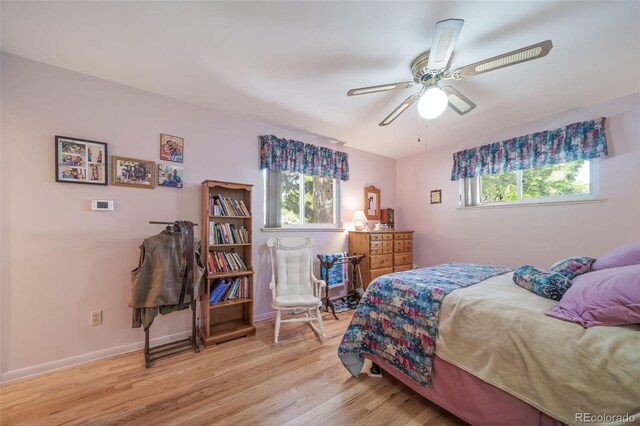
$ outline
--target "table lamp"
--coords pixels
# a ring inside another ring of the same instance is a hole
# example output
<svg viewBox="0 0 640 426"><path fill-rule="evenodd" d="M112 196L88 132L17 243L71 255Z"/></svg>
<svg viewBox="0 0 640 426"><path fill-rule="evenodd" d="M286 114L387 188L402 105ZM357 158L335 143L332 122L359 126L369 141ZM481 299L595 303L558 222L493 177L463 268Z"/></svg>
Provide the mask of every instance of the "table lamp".
<svg viewBox="0 0 640 426"><path fill-rule="evenodd" d="M362 210L358 210L360 211L355 211L352 220L353 223L354 221L354 226L356 231L361 231L365 229L365 223L367 222L367 218Z"/></svg>

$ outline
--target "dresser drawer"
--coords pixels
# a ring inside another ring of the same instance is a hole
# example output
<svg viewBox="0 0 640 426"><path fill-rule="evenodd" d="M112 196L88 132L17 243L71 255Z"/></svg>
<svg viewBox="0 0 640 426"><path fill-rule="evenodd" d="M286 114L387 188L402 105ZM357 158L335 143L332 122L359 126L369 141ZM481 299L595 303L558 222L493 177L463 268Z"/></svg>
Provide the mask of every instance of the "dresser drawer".
<svg viewBox="0 0 640 426"><path fill-rule="evenodd" d="M407 265L399 266L394 267L394 272L399 272L411 270L413 269L413 265L411 264Z"/></svg>
<svg viewBox="0 0 640 426"><path fill-rule="evenodd" d="M412 233L396 233L395 235L395 239L398 240L403 240L412 239Z"/></svg>
<svg viewBox="0 0 640 426"><path fill-rule="evenodd" d="M370 250L370 254L371 256L376 255L380 255L385 253L383 249L383 248L379 247L381 248L371 248Z"/></svg>
<svg viewBox="0 0 640 426"><path fill-rule="evenodd" d="M376 269L392 267L393 265L393 255L388 254L386 255L381 255L371 256L370 261L370 269Z"/></svg>
<svg viewBox="0 0 640 426"><path fill-rule="evenodd" d="M383 241L384 240L393 240L393 234L382 234Z"/></svg>
<svg viewBox="0 0 640 426"><path fill-rule="evenodd" d="M402 240L395 240L394 243L394 251L395 253L399 253L407 251L405 245L406 241Z"/></svg>
<svg viewBox="0 0 640 426"><path fill-rule="evenodd" d="M397 253L399 254L394 254L394 265L397 266L408 265L412 264L412 254L410 253Z"/></svg>
<svg viewBox="0 0 640 426"><path fill-rule="evenodd" d="M383 234L377 233L371 233L373 234L369 234L369 237L370 241L381 241L383 238Z"/></svg>
<svg viewBox="0 0 640 426"><path fill-rule="evenodd" d="M388 274L394 272L394 268L390 267L389 268L385 268L372 270L370 272L370 277L371 281L375 280L377 278L382 275Z"/></svg>
<svg viewBox="0 0 640 426"><path fill-rule="evenodd" d="M391 250L393 247L393 241L374 241L370 242L370 247L373 251L373 249L378 249L387 248Z"/></svg>
<svg viewBox="0 0 640 426"><path fill-rule="evenodd" d="M404 242L404 246L405 252L412 252L413 250L413 241L411 240L405 240Z"/></svg>
<svg viewBox="0 0 640 426"><path fill-rule="evenodd" d="M388 247L383 247L382 252L384 254L388 254L393 253L393 247L391 246L386 246Z"/></svg>

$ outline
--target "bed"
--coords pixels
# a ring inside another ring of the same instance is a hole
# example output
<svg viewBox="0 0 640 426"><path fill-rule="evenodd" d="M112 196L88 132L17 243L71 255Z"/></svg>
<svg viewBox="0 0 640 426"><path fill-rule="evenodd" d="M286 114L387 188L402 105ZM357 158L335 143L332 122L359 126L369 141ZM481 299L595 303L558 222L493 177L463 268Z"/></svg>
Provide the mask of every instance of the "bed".
<svg viewBox="0 0 640 426"><path fill-rule="evenodd" d="M555 303L515 285L510 270L493 266L452 263L379 277L370 284L341 342L338 355L347 369L357 377L364 358L369 359L425 397L473 425L537 425L602 423L613 424L640 424L640 325L632 325L584 328L578 324L558 320L544 315Z"/></svg>

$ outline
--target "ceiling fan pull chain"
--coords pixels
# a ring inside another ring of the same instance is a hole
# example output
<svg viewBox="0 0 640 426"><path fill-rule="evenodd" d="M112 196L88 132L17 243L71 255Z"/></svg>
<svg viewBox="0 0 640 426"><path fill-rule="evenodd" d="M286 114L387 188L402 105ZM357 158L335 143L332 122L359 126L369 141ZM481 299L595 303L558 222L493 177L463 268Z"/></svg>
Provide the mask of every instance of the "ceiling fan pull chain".
<svg viewBox="0 0 640 426"><path fill-rule="evenodd" d="M425 148L428 148L428 126L425 122Z"/></svg>

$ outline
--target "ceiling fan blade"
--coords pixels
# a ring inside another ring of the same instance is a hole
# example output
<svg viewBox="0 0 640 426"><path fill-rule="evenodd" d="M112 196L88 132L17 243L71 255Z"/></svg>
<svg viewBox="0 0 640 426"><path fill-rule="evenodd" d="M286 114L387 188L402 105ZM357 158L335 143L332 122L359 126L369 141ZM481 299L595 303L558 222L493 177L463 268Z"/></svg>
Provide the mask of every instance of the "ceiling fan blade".
<svg viewBox="0 0 640 426"><path fill-rule="evenodd" d="M441 89L446 93L448 100L448 105L455 111L459 114L463 115L469 112L475 108L476 104L474 103L451 86L446 86Z"/></svg>
<svg viewBox="0 0 640 426"><path fill-rule="evenodd" d="M457 69L444 78L450 77L454 79L460 79L495 70L501 68L540 58L545 56L549 53L553 46L551 40L547 40L542 42L525 47L468 65Z"/></svg>
<svg viewBox="0 0 640 426"><path fill-rule="evenodd" d="M428 72L435 74L445 69L448 63L460 32L464 23L463 19L447 19L436 23L433 40L433 44L431 48L427 65Z"/></svg>
<svg viewBox="0 0 640 426"><path fill-rule="evenodd" d="M417 100L418 100L424 91L424 88L422 91L413 95L409 97L402 103L381 122L380 121L379 126L385 126L390 124L403 112Z"/></svg>
<svg viewBox="0 0 640 426"><path fill-rule="evenodd" d="M347 93L348 96L353 96L372 93L401 89L412 87L420 83L411 82L407 82L395 83L383 85L372 86L359 88L349 90Z"/></svg>

